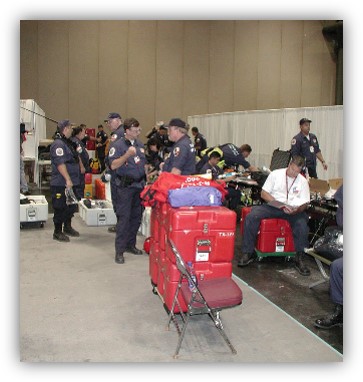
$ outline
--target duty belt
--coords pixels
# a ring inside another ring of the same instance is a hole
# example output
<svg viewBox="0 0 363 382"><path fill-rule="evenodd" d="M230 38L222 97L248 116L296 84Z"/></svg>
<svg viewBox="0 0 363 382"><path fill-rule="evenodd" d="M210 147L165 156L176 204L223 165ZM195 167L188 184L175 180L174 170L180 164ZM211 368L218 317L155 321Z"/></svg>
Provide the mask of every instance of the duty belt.
<svg viewBox="0 0 363 382"><path fill-rule="evenodd" d="M133 183L137 183L143 180L144 178L144 176L138 179L135 179L127 175L122 175L124 176L117 175L116 178L116 185L120 187L127 187L133 184Z"/></svg>

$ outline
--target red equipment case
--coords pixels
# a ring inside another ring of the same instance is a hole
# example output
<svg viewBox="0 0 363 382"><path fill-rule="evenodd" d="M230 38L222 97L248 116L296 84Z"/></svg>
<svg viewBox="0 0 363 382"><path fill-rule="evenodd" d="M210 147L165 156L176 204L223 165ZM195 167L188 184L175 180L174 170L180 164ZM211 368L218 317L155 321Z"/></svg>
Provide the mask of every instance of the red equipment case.
<svg viewBox="0 0 363 382"><path fill-rule="evenodd" d="M90 139L86 141L86 149L89 150L95 150L95 141ZM91 137L95 137L95 129L93 128L86 128L86 130L85 131L87 136Z"/></svg>
<svg viewBox="0 0 363 382"><path fill-rule="evenodd" d="M232 261L234 254L234 247L236 223L236 213L224 207L187 207L173 208L167 203L160 203L152 209L150 228L151 240L149 260L149 273L154 292L159 294L167 310L171 309L180 274L175 263L175 258L168 242L169 238L173 240L185 262L192 261L198 280L232 276ZM183 311L188 310L180 295L180 303ZM176 313L178 308L174 307Z"/></svg>
<svg viewBox="0 0 363 382"><path fill-rule="evenodd" d="M101 179L95 179L95 199L104 200L106 199L106 195L105 184Z"/></svg>
<svg viewBox="0 0 363 382"><path fill-rule="evenodd" d="M290 257L295 255L295 251L292 231L289 222L283 219L274 219L262 219L260 225L260 229L257 237L256 248L257 257L260 259L263 257L272 256L283 256ZM240 230L243 236L243 227L245 218L251 211L251 207L246 207L242 209Z"/></svg>
<svg viewBox="0 0 363 382"><path fill-rule="evenodd" d="M170 209L165 222L166 237L172 239L182 256L185 262L192 261L193 263L198 262L231 262L234 255L234 247L236 223L236 213L224 207L181 207ZM166 247L166 255L175 263L174 255L171 250Z"/></svg>
<svg viewBox="0 0 363 382"><path fill-rule="evenodd" d="M243 233L244 223L246 217L251 211L252 207L243 207L241 211L240 229L240 232L243 237Z"/></svg>
<svg viewBox="0 0 363 382"><path fill-rule="evenodd" d="M281 254L290 254L295 252L293 237L291 228L289 222L283 219L262 219L260 226L260 231L258 237L256 246L256 250L263 253L276 253L276 255Z"/></svg>

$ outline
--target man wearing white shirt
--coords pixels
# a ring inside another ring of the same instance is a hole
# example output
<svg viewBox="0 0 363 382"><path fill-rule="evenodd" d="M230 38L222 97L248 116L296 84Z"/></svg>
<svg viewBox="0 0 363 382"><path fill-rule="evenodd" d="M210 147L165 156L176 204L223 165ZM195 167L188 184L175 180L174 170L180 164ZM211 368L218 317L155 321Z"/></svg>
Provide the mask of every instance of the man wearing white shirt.
<svg viewBox="0 0 363 382"><path fill-rule="evenodd" d="M289 222L292 229L295 249L296 253L295 260L295 267L300 274L304 276L310 275L310 270L303 264L304 248L308 247L308 235L309 231L308 222L308 216L305 211L308 207L310 200L310 195L309 184L305 177L301 175L301 170L304 165L304 158L300 156L294 156L287 168L275 170L271 172L262 188L261 197L267 204L252 207L251 211L246 217L244 222L242 248L242 256L237 265L243 267L247 265L253 261L255 244L260 225L261 219L272 218L284 219Z"/></svg>

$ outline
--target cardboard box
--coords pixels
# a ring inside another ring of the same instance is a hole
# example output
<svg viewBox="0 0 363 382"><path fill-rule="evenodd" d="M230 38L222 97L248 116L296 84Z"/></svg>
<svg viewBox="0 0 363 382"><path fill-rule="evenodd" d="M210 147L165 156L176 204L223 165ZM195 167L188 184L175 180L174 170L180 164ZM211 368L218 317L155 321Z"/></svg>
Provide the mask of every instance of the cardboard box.
<svg viewBox="0 0 363 382"><path fill-rule="evenodd" d="M112 203L106 200L91 200L92 205L93 204L92 208L88 208L83 202L87 199L82 199L79 203L79 213L83 221L89 226L112 226L116 224L117 220L116 216L113 209ZM101 204L103 207L96 207Z"/></svg>
<svg viewBox="0 0 363 382"><path fill-rule="evenodd" d="M312 178L310 178L309 182L310 188L310 192L313 193L320 193L321 196L323 196L328 192L330 188L328 182L328 181Z"/></svg>
<svg viewBox="0 0 363 382"><path fill-rule="evenodd" d="M313 193L320 193L321 196L324 196L330 189L337 190L343 182L343 178L337 178L329 179L328 181L312 178L311 178L309 182L310 188L310 192Z"/></svg>
<svg viewBox="0 0 363 382"><path fill-rule="evenodd" d="M335 178L333 179L329 179L329 185L331 189L336 190L343 184L343 178Z"/></svg>

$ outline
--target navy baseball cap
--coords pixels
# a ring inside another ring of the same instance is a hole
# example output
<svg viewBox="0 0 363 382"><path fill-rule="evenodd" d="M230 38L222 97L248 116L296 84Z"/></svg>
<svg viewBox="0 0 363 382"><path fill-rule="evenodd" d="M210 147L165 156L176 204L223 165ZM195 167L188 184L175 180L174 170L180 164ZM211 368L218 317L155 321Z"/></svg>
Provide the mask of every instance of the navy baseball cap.
<svg viewBox="0 0 363 382"><path fill-rule="evenodd" d="M302 118L299 122L300 126L301 125L307 122L309 123L313 122L307 118Z"/></svg>
<svg viewBox="0 0 363 382"><path fill-rule="evenodd" d="M107 117L107 119L105 119L105 123L106 122L110 119L114 119L117 118L122 119L119 113L111 112L110 112Z"/></svg>
<svg viewBox="0 0 363 382"><path fill-rule="evenodd" d="M168 125L170 128L170 126L174 126L187 129L187 127L186 123L182 120L178 118L173 118L175 119L171 119Z"/></svg>
<svg viewBox="0 0 363 382"><path fill-rule="evenodd" d="M58 122L57 126L59 130L63 130L66 126L72 125L71 124L70 120L66 119L67 120L62 120Z"/></svg>

